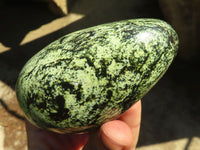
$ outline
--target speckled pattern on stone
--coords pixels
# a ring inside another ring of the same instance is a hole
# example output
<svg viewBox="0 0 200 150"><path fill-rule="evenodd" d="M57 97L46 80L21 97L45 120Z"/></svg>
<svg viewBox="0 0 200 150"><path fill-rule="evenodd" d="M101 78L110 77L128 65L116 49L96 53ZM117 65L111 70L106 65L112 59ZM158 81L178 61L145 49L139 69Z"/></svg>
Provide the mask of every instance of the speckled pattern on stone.
<svg viewBox="0 0 200 150"><path fill-rule="evenodd" d="M29 120L38 126L59 132L77 132L85 130L89 128L98 126L107 121L114 119L129 108L135 102L146 94L150 89L159 79L164 73L171 63L177 52L178 46L178 38L176 32L166 23L160 20L154 19L134 19L105 24L82 30L64 36L49 45L39 52L28 61L22 70L19 76L16 88L18 99L21 107Z"/></svg>

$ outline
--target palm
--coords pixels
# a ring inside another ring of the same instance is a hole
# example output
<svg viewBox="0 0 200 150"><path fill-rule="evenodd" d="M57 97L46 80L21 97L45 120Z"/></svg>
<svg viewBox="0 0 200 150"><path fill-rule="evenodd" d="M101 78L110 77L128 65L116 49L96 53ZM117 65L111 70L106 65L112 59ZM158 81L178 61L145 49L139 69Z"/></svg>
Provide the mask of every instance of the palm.
<svg viewBox="0 0 200 150"><path fill-rule="evenodd" d="M28 140L29 142L28 146L30 150L36 150L34 149L41 150L39 149L44 150L79 150L85 145L88 139L88 134L59 134L49 131L40 129L31 125L32 124L27 123Z"/></svg>
<svg viewBox="0 0 200 150"><path fill-rule="evenodd" d="M141 101L138 101L117 120L110 121L102 125L100 129L95 132L86 134L59 134L49 131L41 129L35 127L29 123L27 123L27 127L28 143L29 150L81 150L82 148L85 150L90 150L94 149L99 150L103 150L107 149L111 150L120 149L132 149L136 146L139 134L140 123L141 113Z"/></svg>

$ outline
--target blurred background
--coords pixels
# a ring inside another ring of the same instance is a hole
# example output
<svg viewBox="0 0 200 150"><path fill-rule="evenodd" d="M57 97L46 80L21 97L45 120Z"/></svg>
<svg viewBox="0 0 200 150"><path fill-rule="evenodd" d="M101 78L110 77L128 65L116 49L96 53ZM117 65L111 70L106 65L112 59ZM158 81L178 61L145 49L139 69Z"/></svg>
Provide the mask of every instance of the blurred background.
<svg viewBox="0 0 200 150"><path fill-rule="evenodd" d="M200 61L200 0L132 0L39 0L0 0L0 150L27 150L27 140L23 114L18 105L15 92L15 85L19 72L27 60L45 46L62 36L77 30L112 21L136 18L158 18L166 21L172 25L179 35L180 42L178 55L164 76L142 100L143 107L141 131L137 150L200 150Z"/></svg>

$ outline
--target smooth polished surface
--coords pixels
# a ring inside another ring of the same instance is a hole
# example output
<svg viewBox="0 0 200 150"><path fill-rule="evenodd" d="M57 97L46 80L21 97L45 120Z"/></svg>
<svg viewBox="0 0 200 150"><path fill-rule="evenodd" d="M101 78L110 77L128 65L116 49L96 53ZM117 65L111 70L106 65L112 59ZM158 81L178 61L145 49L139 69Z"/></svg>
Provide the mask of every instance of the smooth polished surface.
<svg viewBox="0 0 200 150"><path fill-rule="evenodd" d="M155 19L134 19L105 24L82 30L64 36L49 45L39 52L28 61L22 70L19 76L16 89L19 102L21 107L30 121L40 127L59 132L81 132L90 128L99 126L106 121L114 119L129 108L132 104L145 95L164 73L171 63L177 52L178 46L178 38L176 32L166 22Z"/></svg>

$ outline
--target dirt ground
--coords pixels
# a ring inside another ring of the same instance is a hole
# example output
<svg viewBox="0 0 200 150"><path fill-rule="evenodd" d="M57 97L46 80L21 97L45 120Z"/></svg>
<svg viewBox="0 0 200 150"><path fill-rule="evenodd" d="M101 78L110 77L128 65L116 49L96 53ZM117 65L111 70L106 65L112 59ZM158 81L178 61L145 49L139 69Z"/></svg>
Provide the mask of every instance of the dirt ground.
<svg viewBox="0 0 200 150"><path fill-rule="evenodd" d="M0 150L27 150L27 141L25 125L25 120L22 112L19 107L15 92L15 84L19 73L22 67L27 60L46 45L55 40L61 36L79 29L103 23L130 18L147 17L159 18L164 19L155 0L150 2L146 0L143 4L136 0L130 5L131 0L126 0L124 3L118 0L107 2L106 0L96 1L82 0L74 6L69 14L64 17L59 17L52 14L44 3L19 1L15 2L11 0L8 0L4 3L0 1ZM142 116L141 132L137 150L200 150L200 93L200 79L199 62L184 62L177 58L164 76L148 94L142 100L143 107Z"/></svg>

